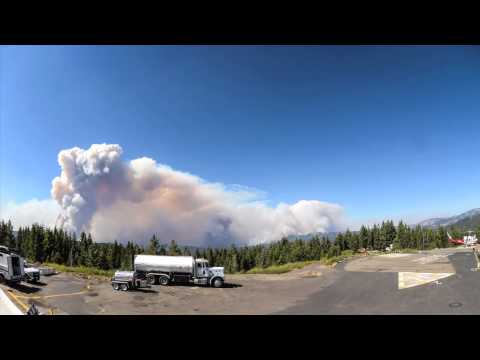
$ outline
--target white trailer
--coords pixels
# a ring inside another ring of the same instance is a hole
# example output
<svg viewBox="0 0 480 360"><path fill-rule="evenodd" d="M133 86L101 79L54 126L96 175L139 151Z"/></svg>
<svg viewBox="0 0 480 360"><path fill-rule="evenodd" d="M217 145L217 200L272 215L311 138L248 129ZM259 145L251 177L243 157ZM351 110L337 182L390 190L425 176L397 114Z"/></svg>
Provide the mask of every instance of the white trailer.
<svg viewBox="0 0 480 360"><path fill-rule="evenodd" d="M112 285L115 290L127 290L131 288L143 287L145 283L153 285L159 284L165 286L172 283L191 283L201 285L208 285L219 288L223 286L225 279L223 267L209 267L207 259L196 259L191 256L168 256L146 255L136 255L134 261L134 272L129 272L117 271L112 279Z"/></svg>
<svg viewBox="0 0 480 360"><path fill-rule="evenodd" d="M11 250L4 246L0 246L0 283L10 282L11 283L18 283L22 281L25 277L24 268L24 262L22 258L18 255L12 252Z"/></svg>

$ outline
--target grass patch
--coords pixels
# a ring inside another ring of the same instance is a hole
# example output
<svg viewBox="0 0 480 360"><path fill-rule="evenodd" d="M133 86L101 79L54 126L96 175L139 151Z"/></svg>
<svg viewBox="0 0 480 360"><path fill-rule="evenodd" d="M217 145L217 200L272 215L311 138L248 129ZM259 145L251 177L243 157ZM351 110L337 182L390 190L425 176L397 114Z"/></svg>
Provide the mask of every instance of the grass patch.
<svg viewBox="0 0 480 360"><path fill-rule="evenodd" d="M341 256L345 257L349 257L355 255L354 251L352 250L345 250L341 252Z"/></svg>
<svg viewBox="0 0 480 360"><path fill-rule="evenodd" d="M321 263L324 265L332 265L346 259L347 258L353 256L353 255L348 256L342 255L338 255L340 256L329 257L331 258L325 258L321 260Z"/></svg>
<svg viewBox="0 0 480 360"><path fill-rule="evenodd" d="M255 267L244 273L246 274L280 274L289 272L296 269L300 269L308 265L315 263L319 263L323 265L332 265L348 258L360 255L355 253L351 250L344 250L341 255L329 258L324 258L320 260L305 261L301 262L297 262L289 263L281 265L275 265L265 268Z"/></svg>
<svg viewBox="0 0 480 360"><path fill-rule="evenodd" d="M288 272L296 269L300 269L308 265L318 262L319 261L306 261L302 262L298 262L290 263L279 265L274 265L269 267L263 268L257 267L253 268L246 272L246 274L280 274Z"/></svg>
<svg viewBox="0 0 480 360"><path fill-rule="evenodd" d="M43 265L50 267L60 272L73 273L90 276L98 276L102 277L111 278L114 274L115 270L103 270L96 268L92 267L80 266L75 266L71 267L69 266L52 263L44 263Z"/></svg>
<svg viewBox="0 0 480 360"><path fill-rule="evenodd" d="M355 253L351 250L345 250L343 251L342 251L341 255L328 258L325 258L320 261L323 265L332 265L341 261L345 260L345 259L357 256L361 256L363 254Z"/></svg>

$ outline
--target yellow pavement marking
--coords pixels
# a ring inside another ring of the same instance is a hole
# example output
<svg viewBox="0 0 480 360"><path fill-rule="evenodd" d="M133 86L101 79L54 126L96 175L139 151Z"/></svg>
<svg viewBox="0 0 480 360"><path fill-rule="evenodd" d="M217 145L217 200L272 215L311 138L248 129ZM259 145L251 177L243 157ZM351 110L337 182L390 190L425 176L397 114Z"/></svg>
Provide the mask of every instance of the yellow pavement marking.
<svg viewBox="0 0 480 360"><path fill-rule="evenodd" d="M7 293L23 308L25 312L28 311L29 307L24 303L15 295L11 289L8 289Z"/></svg>
<svg viewBox="0 0 480 360"><path fill-rule="evenodd" d="M409 288L437 281L444 278L454 275L454 273L427 273L405 272L398 272L398 288L400 289Z"/></svg>
<svg viewBox="0 0 480 360"><path fill-rule="evenodd" d="M22 299L28 298L32 299L41 298L39 297L31 297L15 295L13 291L10 289L8 289L8 294L23 308L25 312L27 312L29 308L26 304L21 301L20 298L24 298ZM50 308L49 309L49 315L54 315L54 309Z"/></svg>
<svg viewBox="0 0 480 360"><path fill-rule="evenodd" d="M70 293L58 294L42 296L18 296L18 298L29 299L44 299L56 297L70 296L75 295L79 295L89 292L87 291L79 291L81 292Z"/></svg>
<svg viewBox="0 0 480 360"><path fill-rule="evenodd" d="M67 296L80 295L88 292L87 290L73 293L56 294L52 295L42 296L34 296L16 295L13 290L7 287L1 287L5 289L5 294L8 294L14 301L17 304L26 312L29 310L29 306L22 301L21 299L45 299L49 298ZM53 308L49 308L49 315L54 315L55 313ZM87 285L87 289L91 289L91 285Z"/></svg>

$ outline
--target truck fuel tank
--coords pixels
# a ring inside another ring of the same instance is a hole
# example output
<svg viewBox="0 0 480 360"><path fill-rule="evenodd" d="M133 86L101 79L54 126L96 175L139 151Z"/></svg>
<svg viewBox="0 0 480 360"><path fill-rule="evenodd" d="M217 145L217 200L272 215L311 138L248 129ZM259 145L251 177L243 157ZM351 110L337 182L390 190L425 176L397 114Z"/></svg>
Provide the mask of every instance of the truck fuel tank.
<svg viewBox="0 0 480 360"><path fill-rule="evenodd" d="M134 277L134 272L132 271L116 271L114 274L114 275L113 279L117 281L132 281Z"/></svg>

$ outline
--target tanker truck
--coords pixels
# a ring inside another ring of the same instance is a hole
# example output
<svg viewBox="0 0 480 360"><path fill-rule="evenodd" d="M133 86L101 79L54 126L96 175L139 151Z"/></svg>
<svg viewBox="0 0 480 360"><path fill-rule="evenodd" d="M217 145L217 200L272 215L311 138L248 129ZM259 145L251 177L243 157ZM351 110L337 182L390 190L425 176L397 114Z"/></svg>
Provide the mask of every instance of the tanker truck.
<svg viewBox="0 0 480 360"><path fill-rule="evenodd" d="M121 290L125 291L130 289L146 287L146 286L159 284L163 286L179 283L190 283L200 285L206 285L218 288L224 285L224 267L208 267L208 260L189 256L168 256L146 255L136 255L134 259L134 271L117 271L112 278L112 286L114 290Z"/></svg>

